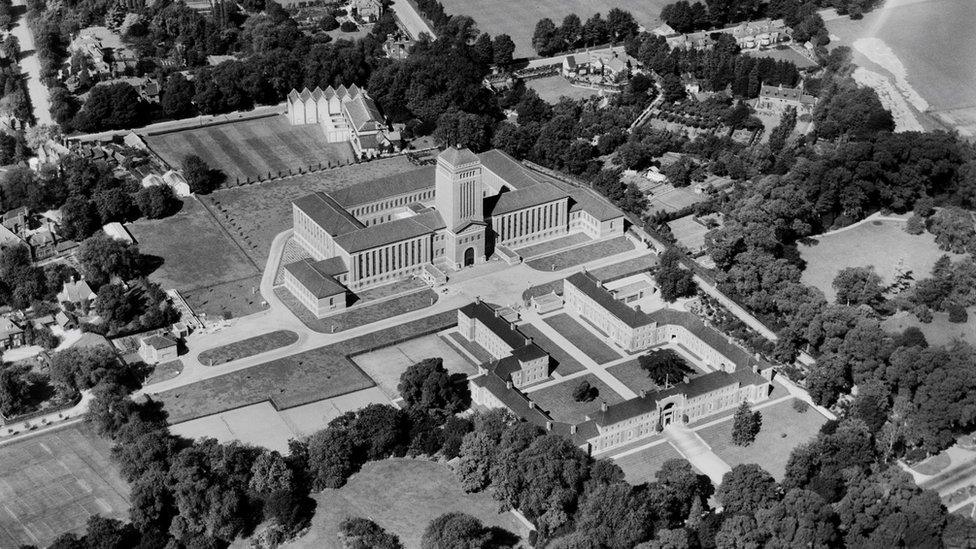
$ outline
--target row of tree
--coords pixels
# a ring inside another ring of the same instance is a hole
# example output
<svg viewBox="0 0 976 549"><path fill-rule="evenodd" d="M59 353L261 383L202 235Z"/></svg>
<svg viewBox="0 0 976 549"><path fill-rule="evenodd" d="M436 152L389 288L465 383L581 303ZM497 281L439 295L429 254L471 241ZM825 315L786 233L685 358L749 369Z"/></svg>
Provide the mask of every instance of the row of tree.
<svg viewBox="0 0 976 549"><path fill-rule="evenodd" d="M616 7L608 11L606 19L598 12L592 15L584 24L576 13L565 16L559 27L549 18L542 18L535 26L531 44L539 56L548 57L558 53L585 47L590 47L622 42L630 39L637 35L639 26L631 13Z"/></svg>

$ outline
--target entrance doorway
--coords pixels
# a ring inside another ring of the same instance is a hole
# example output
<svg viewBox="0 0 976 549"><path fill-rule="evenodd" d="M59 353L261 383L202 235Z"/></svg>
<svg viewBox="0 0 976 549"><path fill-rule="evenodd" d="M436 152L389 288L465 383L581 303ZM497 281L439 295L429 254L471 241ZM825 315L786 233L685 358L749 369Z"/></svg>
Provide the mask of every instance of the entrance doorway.
<svg viewBox="0 0 976 549"><path fill-rule="evenodd" d="M675 411L673 402L665 406L662 410L660 415L661 419L662 426L667 426L671 424L674 420L674 415Z"/></svg>
<svg viewBox="0 0 976 549"><path fill-rule="evenodd" d="M474 265L475 259L475 251L473 247L469 247L464 251L463 264L465 267L469 266Z"/></svg>

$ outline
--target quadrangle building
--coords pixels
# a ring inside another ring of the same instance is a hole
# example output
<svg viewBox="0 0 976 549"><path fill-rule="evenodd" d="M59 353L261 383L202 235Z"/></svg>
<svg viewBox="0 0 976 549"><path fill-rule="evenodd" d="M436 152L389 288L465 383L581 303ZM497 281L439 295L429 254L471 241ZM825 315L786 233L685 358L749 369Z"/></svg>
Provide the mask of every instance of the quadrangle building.
<svg viewBox="0 0 976 549"><path fill-rule="evenodd" d="M293 202L294 237L312 258L285 265L284 285L307 308L319 317L345 307L346 290L360 290L417 275L432 283L443 282L450 272L485 262L495 254L508 258L517 257L511 249L580 232L597 239L624 234L624 214L592 193L528 168L497 149L477 155L466 149L449 148L438 155L436 165L372 180L328 193L314 193Z"/></svg>

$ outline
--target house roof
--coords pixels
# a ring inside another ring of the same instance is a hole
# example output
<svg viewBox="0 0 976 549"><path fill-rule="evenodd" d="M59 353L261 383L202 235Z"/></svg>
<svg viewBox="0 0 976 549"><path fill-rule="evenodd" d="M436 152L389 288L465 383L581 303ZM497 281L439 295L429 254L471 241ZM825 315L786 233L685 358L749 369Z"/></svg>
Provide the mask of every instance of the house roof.
<svg viewBox="0 0 976 549"><path fill-rule="evenodd" d="M479 161L479 157L466 148L459 149L453 146L450 146L438 155L438 159L446 162L455 167L463 165L476 163Z"/></svg>
<svg viewBox="0 0 976 549"><path fill-rule="evenodd" d="M364 228L363 224L350 214L330 196L321 192L303 197L292 203L306 214L329 234L334 236L348 233Z"/></svg>
<svg viewBox="0 0 976 549"><path fill-rule="evenodd" d="M371 226L334 237L335 243L348 253L354 253L377 247L418 237L446 227L439 213L433 209L421 214Z"/></svg>
<svg viewBox="0 0 976 549"><path fill-rule="evenodd" d="M358 132L382 129L383 125L381 116L378 109L372 99L361 93L357 93L349 100L344 103L344 107L352 123L354 131Z"/></svg>
<svg viewBox="0 0 976 549"><path fill-rule="evenodd" d="M6 339L14 335L23 333L23 329L18 326L12 319L5 317L0 317L0 340Z"/></svg>
<svg viewBox="0 0 976 549"><path fill-rule="evenodd" d="M615 299L609 291L603 288L597 279L590 272L580 271L566 278L566 282L570 283L591 299L595 301L614 316L626 323L629 327L634 328L645 326L654 322L648 315L629 306Z"/></svg>
<svg viewBox="0 0 976 549"><path fill-rule="evenodd" d="M499 194L491 210L491 215L499 215L567 198L568 194L555 187L548 185L536 185Z"/></svg>
<svg viewBox="0 0 976 549"><path fill-rule="evenodd" d="M177 346L177 343L173 340L167 337L159 335L154 335L142 339L144 344L157 350L160 350Z"/></svg>
<svg viewBox="0 0 976 549"><path fill-rule="evenodd" d="M330 196L340 205L347 208L374 202L391 197L414 192L435 186L435 166L426 166L421 168L394 175L374 179L331 192Z"/></svg>
<svg viewBox="0 0 976 549"><path fill-rule="evenodd" d="M328 259L318 262L308 258L288 264L284 268L290 274L317 299L320 299L337 295L343 294L347 291L342 285L335 281L331 272L335 270L335 264Z"/></svg>
<svg viewBox="0 0 976 549"><path fill-rule="evenodd" d="M500 178L505 181L506 185L514 189L519 189L535 185L539 183L538 177L520 163L503 151L497 149L493 149L477 155L484 168L492 172Z"/></svg>
<svg viewBox="0 0 976 549"><path fill-rule="evenodd" d="M464 315L477 320L514 350L531 344L530 339L525 336L512 324L500 316L496 316L496 310L486 303L478 301L461 307L460 310Z"/></svg>
<svg viewBox="0 0 976 549"><path fill-rule="evenodd" d="M0 246L4 247L9 246L14 246L18 245L22 243L22 241L19 236L18 236L5 226L2 224L0 224Z"/></svg>
<svg viewBox="0 0 976 549"><path fill-rule="evenodd" d="M813 104L817 101L813 95L804 94L802 88L795 88L779 86L762 85L760 91L759 98L774 98L795 101L805 104Z"/></svg>
<svg viewBox="0 0 976 549"><path fill-rule="evenodd" d="M68 302L76 303L90 299L96 294L94 292L85 280L78 280L65 282L61 293L66 297Z"/></svg>

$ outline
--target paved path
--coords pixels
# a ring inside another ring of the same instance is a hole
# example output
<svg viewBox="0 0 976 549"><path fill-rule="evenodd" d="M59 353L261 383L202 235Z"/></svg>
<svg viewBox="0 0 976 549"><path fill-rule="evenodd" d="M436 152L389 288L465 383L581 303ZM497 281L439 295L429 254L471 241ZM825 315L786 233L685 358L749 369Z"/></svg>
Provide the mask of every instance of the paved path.
<svg viewBox="0 0 976 549"><path fill-rule="evenodd" d="M38 124L54 124L50 111L49 90L40 80L40 61L36 53L33 37L27 25L26 14L22 14L18 18L12 30L11 34L17 37L22 54L19 62L23 72L27 74L27 86L35 117ZM26 6L25 0L16 0L13 5L19 7Z"/></svg>
<svg viewBox="0 0 976 549"><path fill-rule="evenodd" d="M663 432L665 439L686 459L695 467L704 474L708 476L716 487L720 485L724 474L732 470L729 465L713 452L706 442L696 433L685 425L674 423L665 428Z"/></svg>
<svg viewBox="0 0 976 549"><path fill-rule="evenodd" d="M427 33L431 38L435 38L436 34L423 17L411 3L407 0L394 0L391 6L397 18L413 40L418 40L421 33Z"/></svg>

